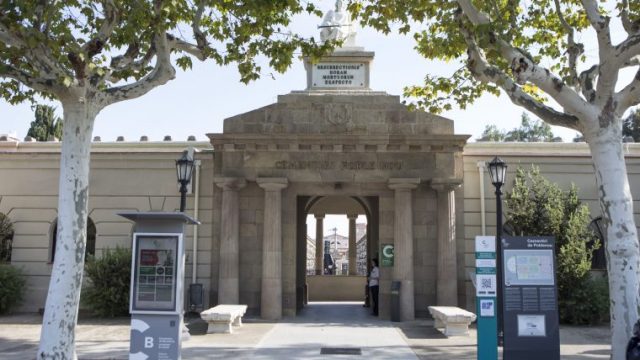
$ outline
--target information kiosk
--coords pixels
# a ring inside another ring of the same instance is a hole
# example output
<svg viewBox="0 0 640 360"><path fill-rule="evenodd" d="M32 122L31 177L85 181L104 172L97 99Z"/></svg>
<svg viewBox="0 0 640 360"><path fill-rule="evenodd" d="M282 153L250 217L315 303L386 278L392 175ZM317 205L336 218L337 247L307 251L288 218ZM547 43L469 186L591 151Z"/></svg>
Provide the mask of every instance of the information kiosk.
<svg viewBox="0 0 640 360"><path fill-rule="evenodd" d="M559 326L557 296L557 288L555 274L555 242L553 237L536 236L522 237L508 237L504 237L503 248L504 299L503 303L504 313L504 359L531 360L560 360Z"/></svg>
<svg viewBox="0 0 640 360"><path fill-rule="evenodd" d="M144 359L173 360L180 359L181 337L184 291L184 269L185 259L183 239L185 224L200 224L197 220L178 212L126 212L118 214L135 222L132 246L132 259L130 301L131 324L130 347L130 360Z"/></svg>

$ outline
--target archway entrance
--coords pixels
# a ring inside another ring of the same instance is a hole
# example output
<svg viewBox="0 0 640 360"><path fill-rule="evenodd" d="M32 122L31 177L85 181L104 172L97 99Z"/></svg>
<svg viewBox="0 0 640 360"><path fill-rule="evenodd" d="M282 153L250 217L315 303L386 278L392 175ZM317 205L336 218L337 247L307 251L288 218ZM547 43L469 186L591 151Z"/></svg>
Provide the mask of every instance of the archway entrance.
<svg viewBox="0 0 640 360"><path fill-rule="evenodd" d="M209 134L214 150L212 208L211 287L209 293L212 304L247 304L249 312L268 320L297 315L309 297L308 279L313 276L322 281L340 281L350 277L348 255L337 270L337 251L325 262L324 252L317 266L314 254L314 275L307 275L307 232L316 233L306 225L308 216L326 214L365 215L367 226L366 261L374 257L381 246L394 249L394 262L380 263L380 318L390 318L391 281L401 282L400 297L401 320L408 321L427 314L428 305L458 305L458 279L464 279L463 270L457 266L458 253L462 256L465 249L457 246L455 230L455 190L462 182L462 150L468 136L454 134L452 120L421 112L412 112L402 105L398 97L364 89L347 93L319 90L302 91L280 96L277 103L226 119L223 134ZM347 271L334 279L320 279L330 264L332 273ZM365 61L362 57L349 53L336 60ZM334 285L323 286L335 297L343 287ZM364 297L364 277L360 284L351 286Z"/></svg>
<svg viewBox="0 0 640 360"><path fill-rule="evenodd" d="M298 196L297 258L296 267L297 281L296 294L297 302L296 307L299 312L307 302L322 301L365 301L366 276L369 270L370 260L375 257L378 240L378 224L377 220L378 206L378 196L369 196L326 195L328 196Z"/></svg>

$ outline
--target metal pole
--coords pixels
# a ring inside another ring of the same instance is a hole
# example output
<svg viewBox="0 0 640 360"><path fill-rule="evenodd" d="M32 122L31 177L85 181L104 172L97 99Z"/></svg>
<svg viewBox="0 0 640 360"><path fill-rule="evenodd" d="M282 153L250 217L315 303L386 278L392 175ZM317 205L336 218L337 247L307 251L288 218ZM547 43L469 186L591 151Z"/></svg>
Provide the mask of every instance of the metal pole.
<svg viewBox="0 0 640 360"><path fill-rule="evenodd" d="M501 185L496 185L496 215L497 219L496 228L496 257L497 279L497 306L498 310L497 314L498 332L498 346L504 346L503 319L504 321L503 306L503 277L502 254L502 204L501 197L502 193L500 189Z"/></svg>
<svg viewBox="0 0 640 360"><path fill-rule="evenodd" d="M180 193L181 193L180 208L180 212L184 212L186 205L186 197L187 189L186 184L185 182L181 182Z"/></svg>

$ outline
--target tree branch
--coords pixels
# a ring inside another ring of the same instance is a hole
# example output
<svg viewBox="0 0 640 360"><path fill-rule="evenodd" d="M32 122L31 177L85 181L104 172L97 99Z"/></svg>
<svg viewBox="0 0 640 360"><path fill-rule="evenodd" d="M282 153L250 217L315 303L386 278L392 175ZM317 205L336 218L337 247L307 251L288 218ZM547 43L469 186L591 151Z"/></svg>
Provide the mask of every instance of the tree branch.
<svg viewBox="0 0 640 360"><path fill-rule="evenodd" d="M580 55L584 53L584 45L580 43L577 44L574 39L575 33L574 28L570 26L564 17L559 0L554 0L557 14L561 24L567 34L567 42L568 46L567 50L568 56L568 62L570 73L570 84L580 89L581 85L577 71L577 60Z"/></svg>
<svg viewBox="0 0 640 360"><path fill-rule="evenodd" d="M632 35L640 31L640 23L636 22L632 22L629 17L629 4L628 0L621 0L622 6L620 13L621 21L624 28L628 35Z"/></svg>
<svg viewBox="0 0 640 360"><path fill-rule="evenodd" d="M195 45L179 39L174 36L170 34L166 34L168 42L170 48L182 51L192 55L202 61L206 60L206 56L204 52L200 47L200 45Z"/></svg>
<svg viewBox="0 0 640 360"><path fill-rule="evenodd" d="M48 48L40 43L34 47L29 46L24 39L24 33L30 31L21 26L17 32L12 31L0 21L0 40L9 47L18 49L24 52L24 56L28 59L29 65L33 67L44 78L51 79L62 78L68 75L66 71L60 67ZM0 16L0 20L3 20Z"/></svg>
<svg viewBox="0 0 640 360"><path fill-rule="evenodd" d="M104 91L104 97L100 101L102 107L122 101L136 98L144 95L154 88L164 84L175 78L175 70L171 63L170 57L171 49L168 45L167 34L161 33L154 36L154 46L156 54L156 62L153 70L143 78L133 83L116 87L110 88Z"/></svg>
<svg viewBox="0 0 640 360"><path fill-rule="evenodd" d="M54 94L60 94L62 89L56 82L51 79L35 77L8 64L0 64L0 78L7 78L15 80L36 91Z"/></svg>
<svg viewBox="0 0 640 360"><path fill-rule="evenodd" d="M599 49L599 73L596 88L596 101L600 106L604 106L614 91L618 76L618 66L625 61L618 62L611 58L614 49L611 42L610 23L610 18L606 16L601 15L598 6L598 0L581 0L589 21L596 32Z"/></svg>
<svg viewBox="0 0 640 360"><path fill-rule="evenodd" d="M494 34L490 34L494 37L492 42L505 60L511 64L511 69L518 83L523 84L527 82L531 82L556 100L561 105L571 113L576 114L582 114L585 103L575 91L569 87L565 85L563 81L547 69L539 67L530 57L514 47ZM487 15L481 12L472 4L470 0L457 0L463 13L474 25L485 24L489 24L490 21ZM464 24L460 21L460 27L465 28Z"/></svg>
<svg viewBox="0 0 640 360"><path fill-rule="evenodd" d="M140 54L139 43L133 43L128 48L124 55L113 57L111 63L109 73L105 75L105 79L113 83L120 81L122 78L118 76L114 76L114 73L121 72L137 72L141 71L150 64L151 60L155 57L156 53L155 47L152 43L150 47L141 59L135 60Z"/></svg>
<svg viewBox="0 0 640 360"><path fill-rule="evenodd" d="M15 47L18 48L25 48L26 46L23 41L19 38L15 36L10 33L6 26L1 23L0 24L0 41L9 46Z"/></svg>
<svg viewBox="0 0 640 360"><path fill-rule="evenodd" d="M192 28L193 34L196 44L193 44L167 33L167 36L171 49L182 51L194 56L201 61L207 60L206 49L209 45L209 44L205 35L201 29L200 25L205 8L205 1L199 1L192 23Z"/></svg>
<svg viewBox="0 0 640 360"><path fill-rule="evenodd" d="M608 39L609 46L611 43L610 39L609 18L601 15L598 6L597 0L581 0L581 1L586 12L587 17L592 26L598 35L598 36L602 35L604 40Z"/></svg>
<svg viewBox="0 0 640 360"><path fill-rule="evenodd" d="M208 43L206 37L200 28L200 24L205 8L205 1L200 1L193 20L192 25L192 29L197 46L198 49L203 50L208 46Z"/></svg>
<svg viewBox="0 0 640 360"><path fill-rule="evenodd" d="M108 40L118 22L118 12L115 4L113 0L103 0L102 5L104 12L104 18L101 26L98 32L93 38L83 45L82 50L87 56L87 60L91 58L102 51L104 45Z"/></svg>
<svg viewBox="0 0 640 360"><path fill-rule="evenodd" d="M570 128L576 130L581 131L579 120L576 116L563 113L541 103L528 94L524 92L520 86L510 77L503 72L499 68L490 65L483 55L471 33L460 21L460 25L468 50L468 61L467 66L475 78L482 82L495 84L504 90L510 98L512 102L525 108L550 124Z"/></svg>
<svg viewBox="0 0 640 360"><path fill-rule="evenodd" d="M613 62L618 65L623 64L627 62L633 58L640 55L640 32L630 36L621 43L615 47L615 51L613 55Z"/></svg>
<svg viewBox="0 0 640 360"><path fill-rule="evenodd" d="M634 106L640 104L640 68L632 80L626 87L619 91L616 95L618 99L618 112L621 114L625 112L629 107Z"/></svg>
<svg viewBox="0 0 640 360"><path fill-rule="evenodd" d="M580 84L580 88L583 95L587 102L592 103L596 100L596 92L594 86L595 80L598 74L599 65L593 65L592 67L582 72L579 77Z"/></svg>
<svg viewBox="0 0 640 360"><path fill-rule="evenodd" d="M471 0L457 0L460 7L472 24L477 25L488 24L491 22L488 15L480 11L472 4Z"/></svg>

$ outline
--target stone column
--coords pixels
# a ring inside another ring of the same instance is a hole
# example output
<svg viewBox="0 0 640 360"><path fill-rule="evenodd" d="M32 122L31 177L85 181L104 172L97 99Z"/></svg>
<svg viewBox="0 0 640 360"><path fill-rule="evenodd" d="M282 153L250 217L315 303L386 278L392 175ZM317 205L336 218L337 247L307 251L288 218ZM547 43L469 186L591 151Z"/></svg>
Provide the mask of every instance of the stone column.
<svg viewBox="0 0 640 360"><path fill-rule="evenodd" d="M324 246L323 237L324 239L323 230L323 224L324 214L315 214L316 222L316 240L315 269L315 275L323 275L324 263Z"/></svg>
<svg viewBox="0 0 640 360"><path fill-rule="evenodd" d="M394 249L394 257L393 280L401 282L400 295L400 321L410 321L415 319L414 286L413 243L413 223L412 200L412 189L416 188L420 182L420 179L414 178L398 178L389 180L389 188L395 190Z"/></svg>
<svg viewBox="0 0 640 360"><path fill-rule="evenodd" d="M441 306L457 306L457 264L455 224L455 188L461 185L462 179L446 179L436 178L431 181L431 187L437 191L437 232L438 236L437 245L437 266L436 295L437 301L436 305Z"/></svg>
<svg viewBox="0 0 640 360"><path fill-rule="evenodd" d="M349 261L348 270L349 268L348 275L357 275L357 257L356 240L357 242L356 235L356 220L358 216L357 214L349 214L347 215L349 222Z"/></svg>
<svg viewBox="0 0 640 360"><path fill-rule="evenodd" d="M246 185L246 181L241 178L219 178L214 181L216 185L222 188L221 225L219 270L218 293L218 304L239 304L239 196L238 191Z"/></svg>
<svg viewBox="0 0 640 360"><path fill-rule="evenodd" d="M287 178L257 178L258 185L265 190L263 240L262 275L261 298L261 318L269 320L276 320L282 318L282 220L281 216L282 212L282 197L281 190L289 184Z"/></svg>

